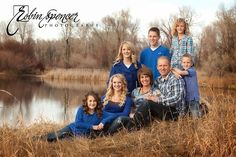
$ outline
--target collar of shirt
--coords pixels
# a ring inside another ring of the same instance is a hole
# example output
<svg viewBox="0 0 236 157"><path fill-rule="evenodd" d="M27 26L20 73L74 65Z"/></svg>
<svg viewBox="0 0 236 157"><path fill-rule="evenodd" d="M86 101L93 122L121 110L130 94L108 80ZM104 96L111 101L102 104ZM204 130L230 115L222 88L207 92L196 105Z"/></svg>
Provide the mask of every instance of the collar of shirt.
<svg viewBox="0 0 236 157"><path fill-rule="evenodd" d="M158 42L158 45L155 47L150 47L151 50L154 51L162 45Z"/></svg>
<svg viewBox="0 0 236 157"><path fill-rule="evenodd" d="M170 78L171 72L171 70L164 79L162 76L157 77L159 78L157 79L161 82L166 82L164 81L168 80L169 76Z"/></svg>

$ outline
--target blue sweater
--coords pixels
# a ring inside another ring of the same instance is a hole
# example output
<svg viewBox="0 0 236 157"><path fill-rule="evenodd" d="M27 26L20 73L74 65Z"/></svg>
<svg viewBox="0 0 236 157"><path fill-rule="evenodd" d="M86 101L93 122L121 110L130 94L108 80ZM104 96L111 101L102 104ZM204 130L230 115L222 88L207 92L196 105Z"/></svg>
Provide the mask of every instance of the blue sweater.
<svg viewBox="0 0 236 157"><path fill-rule="evenodd" d="M138 62L137 64L138 68L135 68L134 64L131 64L131 65L128 69L123 62L123 60L120 61L120 62L112 66L112 70L111 68L109 79L112 75L120 73L124 75L126 79L128 85L127 86L129 94L130 92L131 94L132 90L136 88L138 83L137 72L141 67L141 64Z"/></svg>
<svg viewBox="0 0 236 157"><path fill-rule="evenodd" d="M185 101L189 102L193 100L198 101L200 100L199 91L198 83L197 79L197 75L196 71L194 67L191 67L187 70L189 74L183 77L185 81L186 93Z"/></svg>
<svg viewBox="0 0 236 157"><path fill-rule="evenodd" d="M101 121L102 118L99 118L96 113L90 114L88 114L84 112L84 108L83 107L79 107L78 112L77 110L76 118L74 123L69 124L69 126L72 131L74 135L86 135L90 133L90 129L91 130L93 125L98 125Z"/></svg>
<svg viewBox="0 0 236 157"><path fill-rule="evenodd" d="M115 119L120 116L128 116L131 110L132 100L131 98L127 96L125 102L123 106L119 106L119 104L113 103L110 101L104 106L103 111L103 117L102 122L103 124L111 122ZM103 102L104 97L103 95L102 100Z"/></svg>
<svg viewBox="0 0 236 157"><path fill-rule="evenodd" d="M155 50L153 52L150 47L143 49L140 54L140 63L151 69L151 70L153 73L153 79L156 80L160 75L159 71L157 69L157 59L161 56L166 56L170 58L171 56L169 52L169 51L170 50L165 47L161 45Z"/></svg>

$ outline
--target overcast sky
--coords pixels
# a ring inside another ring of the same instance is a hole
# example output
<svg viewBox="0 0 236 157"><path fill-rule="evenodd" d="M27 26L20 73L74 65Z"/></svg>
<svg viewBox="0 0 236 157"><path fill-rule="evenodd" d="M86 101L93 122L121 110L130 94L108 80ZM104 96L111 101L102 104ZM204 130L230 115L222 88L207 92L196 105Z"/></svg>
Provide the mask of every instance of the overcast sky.
<svg viewBox="0 0 236 157"><path fill-rule="evenodd" d="M195 27L195 31L199 32L199 28L206 25L215 20L215 14L217 10L219 10L220 6L224 4L225 7L228 8L234 4L236 0L82 0L27 0L6 0L1 2L0 17L0 21L4 21L8 23L13 16L13 5L29 5L29 11L33 10L35 7L37 12L46 15L50 9L56 9L58 13L74 13L78 12L78 16L81 22L90 22L99 23L102 18L108 15L111 15L123 9L129 9L133 20L138 19L140 22L140 36L146 36L147 31L149 27L150 22L163 19L168 19L169 15L178 12L178 9L183 6L188 6L192 8L196 13L198 18L198 26ZM34 19L35 28L34 38L49 39L55 39L59 37L60 27L46 27L40 28L37 26L38 20L37 23Z"/></svg>

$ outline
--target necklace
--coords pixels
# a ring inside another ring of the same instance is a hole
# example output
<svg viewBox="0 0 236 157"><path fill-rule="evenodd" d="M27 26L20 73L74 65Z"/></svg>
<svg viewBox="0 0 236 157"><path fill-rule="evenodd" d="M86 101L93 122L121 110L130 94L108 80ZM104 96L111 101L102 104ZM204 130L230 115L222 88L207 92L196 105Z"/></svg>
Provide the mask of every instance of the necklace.
<svg viewBox="0 0 236 157"><path fill-rule="evenodd" d="M151 88L148 88L148 90L143 90L145 89L141 87L141 94L145 94L150 92L151 90Z"/></svg>

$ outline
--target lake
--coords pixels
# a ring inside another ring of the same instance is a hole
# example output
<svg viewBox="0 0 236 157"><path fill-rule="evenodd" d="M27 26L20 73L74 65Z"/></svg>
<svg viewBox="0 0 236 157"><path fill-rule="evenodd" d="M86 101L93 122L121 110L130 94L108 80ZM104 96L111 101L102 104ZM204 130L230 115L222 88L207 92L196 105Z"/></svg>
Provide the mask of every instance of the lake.
<svg viewBox="0 0 236 157"><path fill-rule="evenodd" d="M58 81L54 80L52 81L44 80L44 81L39 78L30 77L6 78L2 76L0 78L0 90L8 91L9 93L4 92L0 92L0 126L7 124L14 127L20 124L29 125L35 123L45 122L58 123L56 124L64 123L68 123L74 120L77 108L79 107L85 94L89 91L93 90L101 95L105 93L106 82L90 82L68 81ZM210 102L218 96L222 95L226 96L232 100L234 105L236 100L236 90L232 90L215 88L200 87L201 97Z"/></svg>
<svg viewBox="0 0 236 157"><path fill-rule="evenodd" d="M7 124L11 126L16 126L23 123L23 124L28 125L42 121L56 123L63 123L68 122L74 120L77 109L81 104L84 96L87 92L92 90L99 93L100 95L104 94L106 86L106 82L100 82L98 83L92 82L64 81L44 81L39 78L29 77L5 78L1 76L0 79L0 97L0 126Z"/></svg>

